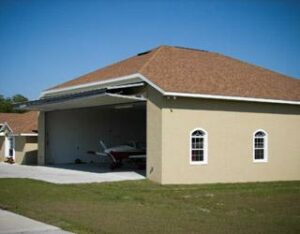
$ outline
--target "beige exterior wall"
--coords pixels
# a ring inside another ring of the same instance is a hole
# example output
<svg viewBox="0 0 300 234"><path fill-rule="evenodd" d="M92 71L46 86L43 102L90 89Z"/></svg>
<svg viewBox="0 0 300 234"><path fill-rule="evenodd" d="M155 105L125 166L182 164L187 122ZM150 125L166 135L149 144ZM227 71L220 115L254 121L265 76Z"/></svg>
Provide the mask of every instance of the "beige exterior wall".
<svg viewBox="0 0 300 234"><path fill-rule="evenodd" d="M155 181L160 183L162 179L162 120L162 116L163 98L155 89L149 88L147 93L148 97L147 106L147 165L146 172L147 176L150 180Z"/></svg>
<svg viewBox="0 0 300 234"><path fill-rule="evenodd" d="M285 180L300 180L300 106L227 101L181 98L175 100L171 99L165 99L166 107L162 111L162 166L161 183L166 184L182 184L205 183L230 182L270 181ZM202 128L208 132L208 165L191 165L189 156L190 150L190 131L196 128ZM254 163L252 146L253 140L253 133L258 129L264 129L268 134L268 163Z"/></svg>
<svg viewBox="0 0 300 234"><path fill-rule="evenodd" d="M37 163L37 148L38 150L37 141L37 137L29 136L16 136L15 139L15 159L16 163L21 164L32 165L36 165Z"/></svg>

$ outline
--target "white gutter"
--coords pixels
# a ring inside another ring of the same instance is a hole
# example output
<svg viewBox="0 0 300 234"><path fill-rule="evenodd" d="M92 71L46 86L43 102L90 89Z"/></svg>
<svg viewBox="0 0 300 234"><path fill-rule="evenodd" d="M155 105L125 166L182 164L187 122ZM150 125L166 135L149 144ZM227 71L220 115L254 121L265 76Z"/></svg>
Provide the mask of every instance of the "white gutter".
<svg viewBox="0 0 300 234"><path fill-rule="evenodd" d="M22 134L18 134L21 136L38 136L38 133L20 133Z"/></svg>
<svg viewBox="0 0 300 234"><path fill-rule="evenodd" d="M167 96L186 97L197 98L214 99L223 100L240 101L257 102L270 103L285 104L300 105L300 101L291 101L275 99L254 98L246 97L231 96L213 95L201 94L185 93L169 92L165 92L164 95Z"/></svg>
<svg viewBox="0 0 300 234"><path fill-rule="evenodd" d="M121 77L114 78L102 81L95 82L79 85L63 88L56 89L42 92L41 97L49 94L53 94L62 92L91 87L104 85L107 84L111 84L110 88L113 84L113 83L125 81L130 81L134 80L139 79L147 83L162 94L162 95L167 96L185 97L194 98L216 99L219 100L242 101L251 102L274 103L281 104L300 105L300 101L292 101L276 99L254 98L249 97L229 96L218 95L200 94L189 93L173 92L167 92L141 74L139 73L135 73L130 75Z"/></svg>

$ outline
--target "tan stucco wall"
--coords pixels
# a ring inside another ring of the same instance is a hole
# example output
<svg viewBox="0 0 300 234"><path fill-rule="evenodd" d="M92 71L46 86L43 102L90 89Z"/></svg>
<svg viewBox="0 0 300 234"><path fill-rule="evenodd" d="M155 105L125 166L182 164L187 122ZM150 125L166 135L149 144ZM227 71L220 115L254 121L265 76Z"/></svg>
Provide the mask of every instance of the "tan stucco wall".
<svg viewBox="0 0 300 234"><path fill-rule="evenodd" d="M16 163L20 164L33 165L37 164L37 148L38 150L37 141L37 137L23 136L19 136L15 137L15 159Z"/></svg>
<svg viewBox="0 0 300 234"><path fill-rule="evenodd" d="M281 180L300 180L300 106L239 102L234 102L214 100L179 98L175 100L165 98L166 106L162 112L162 136L163 140L162 151L162 177L161 182L164 184L181 184L204 183L227 182L272 181ZM190 143L190 131L198 127L208 131L208 165L190 165L189 157ZM269 155L267 163L253 163L252 142L253 132L258 129L263 129L268 133Z"/></svg>
<svg viewBox="0 0 300 234"><path fill-rule="evenodd" d="M15 141L15 162L18 164L34 165L37 164L37 147L38 149L37 140L37 136L16 136L14 137ZM0 161L4 161L5 159L4 154L5 150L5 146L4 142L5 138L4 136L0 136Z"/></svg>
<svg viewBox="0 0 300 234"><path fill-rule="evenodd" d="M161 95L156 91L150 88L149 88L147 93L148 97L147 106L147 165L146 172L147 176L150 180L155 181L161 183L162 167L162 113L163 99Z"/></svg>

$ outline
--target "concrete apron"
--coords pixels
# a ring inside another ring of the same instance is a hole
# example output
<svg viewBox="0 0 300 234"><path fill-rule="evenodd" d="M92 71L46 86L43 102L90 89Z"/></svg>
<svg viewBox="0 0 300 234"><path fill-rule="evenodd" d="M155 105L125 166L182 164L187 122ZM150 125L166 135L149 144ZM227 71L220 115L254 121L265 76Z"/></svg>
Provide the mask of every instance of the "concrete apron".
<svg viewBox="0 0 300 234"><path fill-rule="evenodd" d="M68 232L61 229L55 226L50 225L30 219L26 217L7 211L3 210L0 209L0 233L3 234L17 233L34 234L40 233L55 234L71 234L71 232Z"/></svg>
<svg viewBox="0 0 300 234"><path fill-rule="evenodd" d="M87 164L79 165L75 165L67 166L69 165L48 167L49 166L33 166L19 165L15 164L11 165L6 163L0 163L0 178L26 178L40 180L52 183L61 184L89 183L111 182L115 181L138 180L145 179L145 177L139 173L135 172L134 170L128 171L111 171L106 168L108 167L102 168L98 165L91 165Z"/></svg>

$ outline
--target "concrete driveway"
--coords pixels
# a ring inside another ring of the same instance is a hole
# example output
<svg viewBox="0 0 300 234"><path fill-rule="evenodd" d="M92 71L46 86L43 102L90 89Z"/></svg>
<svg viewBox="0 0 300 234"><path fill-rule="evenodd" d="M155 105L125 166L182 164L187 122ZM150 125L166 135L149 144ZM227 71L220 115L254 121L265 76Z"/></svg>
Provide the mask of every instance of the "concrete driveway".
<svg viewBox="0 0 300 234"><path fill-rule="evenodd" d="M8 211L2 210L0 208L0 234L18 233L33 234L43 233L50 234L73 234L70 232L64 231L61 229L57 227L40 222L33 220L28 218Z"/></svg>
<svg viewBox="0 0 300 234"><path fill-rule="evenodd" d="M123 169L125 171L110 171L106 165L94 164L82 164L76 165L72 164L68 165L42 166L34 166L18 165L14 164L12 165L5 163L0 163L0 178L27 178L39 180L59 184L89 183L99 182L111 182L115 181L136 180L145 179L143 172Z"/></svg>

